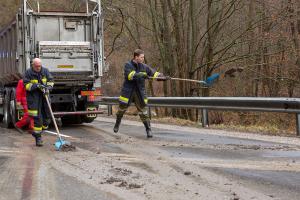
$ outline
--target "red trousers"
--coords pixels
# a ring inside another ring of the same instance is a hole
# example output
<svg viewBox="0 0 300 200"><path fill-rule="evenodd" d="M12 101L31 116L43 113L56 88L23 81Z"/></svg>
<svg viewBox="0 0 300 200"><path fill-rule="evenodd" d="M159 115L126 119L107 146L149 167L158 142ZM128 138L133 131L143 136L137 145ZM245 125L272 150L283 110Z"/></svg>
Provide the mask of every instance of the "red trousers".
<svg viewBox="0 0 300 200"><path fill-rule="evenodd" d="M24 109L24 111L23 109L24 114L21 120L19 121L15 124L18 128L22 128L26 126L28 126L28 129L31 130L33 129L33 120L31 116L29 116L28 109L28 107L23 105Z"/></svg>

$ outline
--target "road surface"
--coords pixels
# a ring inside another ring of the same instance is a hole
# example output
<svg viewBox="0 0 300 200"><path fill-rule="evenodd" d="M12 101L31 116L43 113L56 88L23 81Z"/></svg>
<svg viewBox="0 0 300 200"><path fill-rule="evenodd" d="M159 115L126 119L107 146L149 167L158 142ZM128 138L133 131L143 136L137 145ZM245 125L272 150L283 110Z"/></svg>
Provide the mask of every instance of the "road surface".
<svg viewBox="0 0 300 200"><path fill-rule="evenodd" d="M153 124L154 139L147 139L142 123L123 120L119 134L113 134L112 129L114 120L110 118L100 117L94 123L64 127L60 129L62 133L71 137L67 139L78 148L75 152L57 152L54 148L55 136L48 134L44 135L45 144L42 148L34 147L32 135L22 135L14 130L0 129L0 199L7 200L21 199L66 200L88 199L93 200L154 199L174 200L223 199L233 200L244 199L273 199L290 199L299 200L300 192L300 138L267 136L255 134L240 133L218 130L189 128L170 125Z"/></svg>

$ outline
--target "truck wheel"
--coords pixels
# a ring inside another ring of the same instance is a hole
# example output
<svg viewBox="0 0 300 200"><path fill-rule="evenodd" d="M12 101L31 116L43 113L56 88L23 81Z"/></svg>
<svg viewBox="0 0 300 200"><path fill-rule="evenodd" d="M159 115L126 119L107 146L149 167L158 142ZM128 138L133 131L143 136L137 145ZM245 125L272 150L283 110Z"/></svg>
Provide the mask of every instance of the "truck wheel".
<svg viewBox="0 0 300 200"><path fill-rule="evenodd" d="M4 114L3 119L2 127L7 128L13 128L13 125L11 120L10 109L10 97L9 93L6 93L4 100L4 106L3 110Z"/></svg>
<svg viewBox="0 0 300 200"><path fill-rule="evenodd" d="M91 116L86 115L82 115L81 118L84 123L92 123L97 117L97 115L89 115ZM90 111L94 111L96 110L96 106L92 105L86 105L85 109L84 110Z"/></svg>
<svg viewBox="0 0 300 200"><path fill-rule="evenodd" d="M82 116L82 121L85 123L91 123L96 119L94 118L89 117L85 116Z"/></svg>
<svg viewBox="0 0 300 200"><path fill-rule="evenodd" d="M13 125L18 121L17 116L16 102L15 91L14 89L11 93L10 102L10 111L11 121Z"/></svg>

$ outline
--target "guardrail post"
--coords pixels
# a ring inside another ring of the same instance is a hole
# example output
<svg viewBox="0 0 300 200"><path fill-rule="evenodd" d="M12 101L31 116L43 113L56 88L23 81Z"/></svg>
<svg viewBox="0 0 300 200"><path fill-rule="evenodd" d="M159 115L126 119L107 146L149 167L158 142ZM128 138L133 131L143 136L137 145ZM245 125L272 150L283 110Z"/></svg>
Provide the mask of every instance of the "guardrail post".
<svg viewBox="0 0 300 200"><path fill-rule="evenodd" d="M108 116L111 116L112 114L112 105L107 105L108 107Z"/></svg>
<svg viewBox="0 0 300 200"><path fill-rule="evenodd" d="M148 114L150 121L152 117L151 112L151 108L152 107L148 106Z"/></svg>
<svg viewBox="0 0 300 200"><path fill-rule="evenodd" d="M300 113L296 113L296 130L297 128L296 132L297 136L300 136Z"/></svg>
<svg viewBox="0 0 300 200"><path fill-rule="evenodd" d="M208 127L209 126L208 115L208 110L206 109L202 109L202 119L201 117L202 123L202 127Z"/></svg>

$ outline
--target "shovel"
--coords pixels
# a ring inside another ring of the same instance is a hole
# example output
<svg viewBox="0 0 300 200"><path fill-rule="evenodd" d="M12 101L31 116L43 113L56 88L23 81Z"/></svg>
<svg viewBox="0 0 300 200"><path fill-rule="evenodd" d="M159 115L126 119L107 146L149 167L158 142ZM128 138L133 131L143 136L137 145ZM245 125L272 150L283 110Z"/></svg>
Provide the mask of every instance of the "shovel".
<svg viewBox="0 0 300 200"><path fill-rule="evenodd" d="M170 77L170 80L185 81L189 82L193 82L201 84L207 87L213 86L212 85L215 81L216 80L218 79L220 75L219 73L215 73L210 76L204 81L205 80L200 80L188 79L178 78ZM165 78L163 77L159 77L153 78L155 77L150 77L151 80L151 78L153 79L162 80Z"/></svg>

